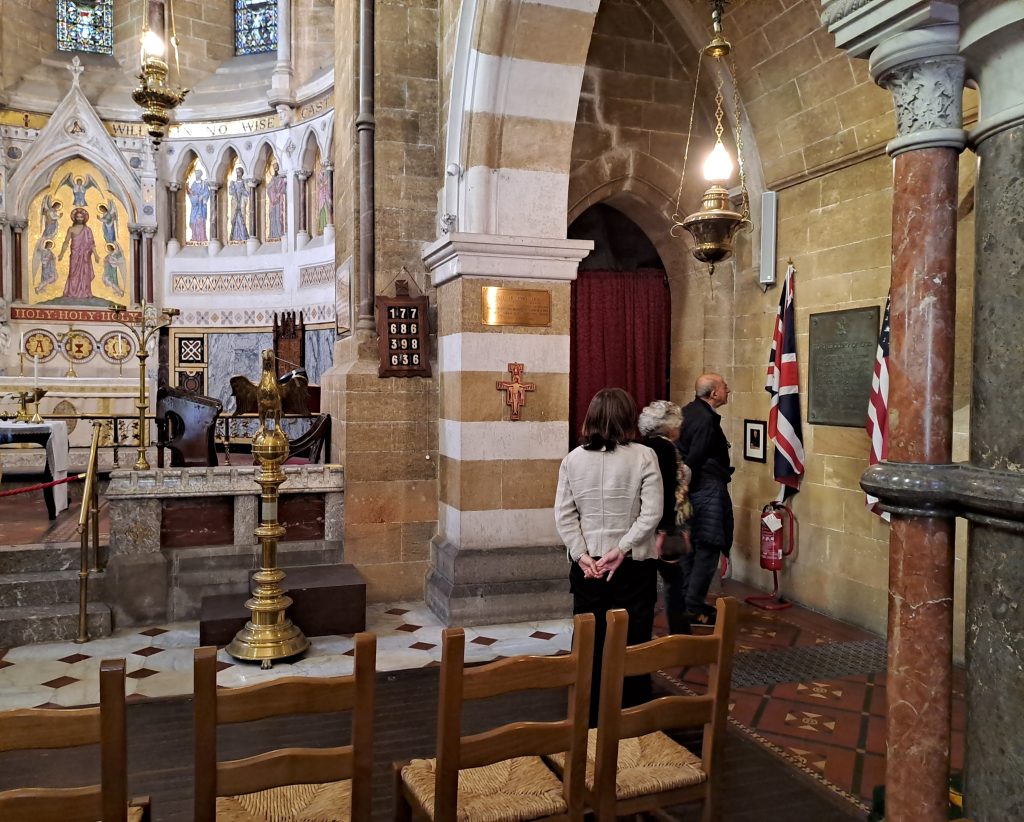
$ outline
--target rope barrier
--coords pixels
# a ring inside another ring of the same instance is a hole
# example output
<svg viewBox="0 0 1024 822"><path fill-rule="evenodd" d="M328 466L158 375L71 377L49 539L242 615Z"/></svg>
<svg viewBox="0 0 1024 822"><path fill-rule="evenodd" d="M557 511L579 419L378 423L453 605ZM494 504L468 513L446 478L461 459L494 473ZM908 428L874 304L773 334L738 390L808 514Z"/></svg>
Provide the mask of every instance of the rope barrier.
<svg viewBox="0 0 1024 822"><path fill-rule="evenodd" d="M21 488L4 491L0 491L0 497L5 497L42 490L59 485L79 480L84 480L87 474L83 474L69 475L68 477L44 483L40 483Z"/></svg>

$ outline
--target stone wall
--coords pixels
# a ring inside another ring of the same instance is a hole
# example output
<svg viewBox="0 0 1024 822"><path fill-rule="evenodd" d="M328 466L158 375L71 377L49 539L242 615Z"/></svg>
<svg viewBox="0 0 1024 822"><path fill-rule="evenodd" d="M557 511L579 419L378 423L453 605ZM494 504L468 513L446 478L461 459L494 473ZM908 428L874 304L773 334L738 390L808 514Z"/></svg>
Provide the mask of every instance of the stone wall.
<svg viewBox="0 0 1024 822"><path fill-rule="evenodd" d="M3 16L3 24L0 30L0 87L11 86L18 82L26 71L39 63L41 59L56 51L56 25L54 13L54 3L49 0L4 0L0 5L0 12Z"/></svg>
<svg viewBox="0 0 1024 822"><path fill-rule="evenodd" d="M335 4L330 0L293 0L292 15L293 34L292 47L294 78L293 88L297 89L321 75L334 64L334 30Z"/></svg>
<svg viewBox="0 0 1024 822"><path fill-rule="evenodd" d="M199 0L175 0L173 5L175 29L179 40L178 58L180 62L182 83L187 87L192 86L211 73L224 61L234 56L234 24L233 3L210 3ZM118 0L114 5L114 56L124 66L133 70L137 66L139 57L139 43L145 10L145 0ZM172 68L173 77L173 53L169 51Z"/></svg>

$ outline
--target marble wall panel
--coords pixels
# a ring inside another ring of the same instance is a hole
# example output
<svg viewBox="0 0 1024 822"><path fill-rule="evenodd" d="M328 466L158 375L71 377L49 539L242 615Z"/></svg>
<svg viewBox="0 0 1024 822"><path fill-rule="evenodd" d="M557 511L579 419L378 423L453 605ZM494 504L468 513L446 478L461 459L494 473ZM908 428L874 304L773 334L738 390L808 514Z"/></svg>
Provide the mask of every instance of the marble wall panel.
<svg viewBox="0 0 1024 822"><path fill-rule="evenodd" d="M207 394L220 399L224 404L224 411L232 412L235 406L230 387L231 376L240 375L244 376L257 383L260 375L260 353L263 349L272 347L272 336L269 331L261 332L231 333L212 333L208 335L208 379Z"/></svg>
<svg viewBox="0 0 1024 822"><path fill-rule="evenodd" d="M305 366L310 384L319 384L323 373L333 364L333 352L336 335L333 328L307 330L305 336Z"/></svg>

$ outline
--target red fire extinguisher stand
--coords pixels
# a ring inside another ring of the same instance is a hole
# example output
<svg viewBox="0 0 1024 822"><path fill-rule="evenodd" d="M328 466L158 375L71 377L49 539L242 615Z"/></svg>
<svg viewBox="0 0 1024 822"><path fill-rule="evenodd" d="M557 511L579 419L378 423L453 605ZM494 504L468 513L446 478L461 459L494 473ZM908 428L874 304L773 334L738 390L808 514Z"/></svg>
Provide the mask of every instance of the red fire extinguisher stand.
<svg viewBox="0 0 1024 822"><path fill-rule="evenodd" d="M760 567L771 571L773 576L773 592L769 595L759 595L747 597L745 601L749 604L762 609L771 611L789 608L792 604L779 595L778 573L784 566L784 557L791 555L797 545L798 525L796 517L787 505L775 501L763 506L761 517L760 538Z"/></svg>

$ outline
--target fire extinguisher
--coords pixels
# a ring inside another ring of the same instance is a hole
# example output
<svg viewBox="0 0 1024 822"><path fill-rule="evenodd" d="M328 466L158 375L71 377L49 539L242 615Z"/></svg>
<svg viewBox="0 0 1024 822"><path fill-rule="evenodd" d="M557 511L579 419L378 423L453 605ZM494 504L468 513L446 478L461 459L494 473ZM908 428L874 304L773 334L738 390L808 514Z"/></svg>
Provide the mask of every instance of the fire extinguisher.
<svg viewBox="0 0 1024 822"><path fill-rule="evenodd" d="M781 610L793 605L779 595L778 573L784 566L784 557L791 555L795 549L797 543L798 525L796 517L787 505L773 501L763 507L760 520L760 567L773 573L773 591L771 595L759 595L747 597L746 603L765 610Z"/></svg>

